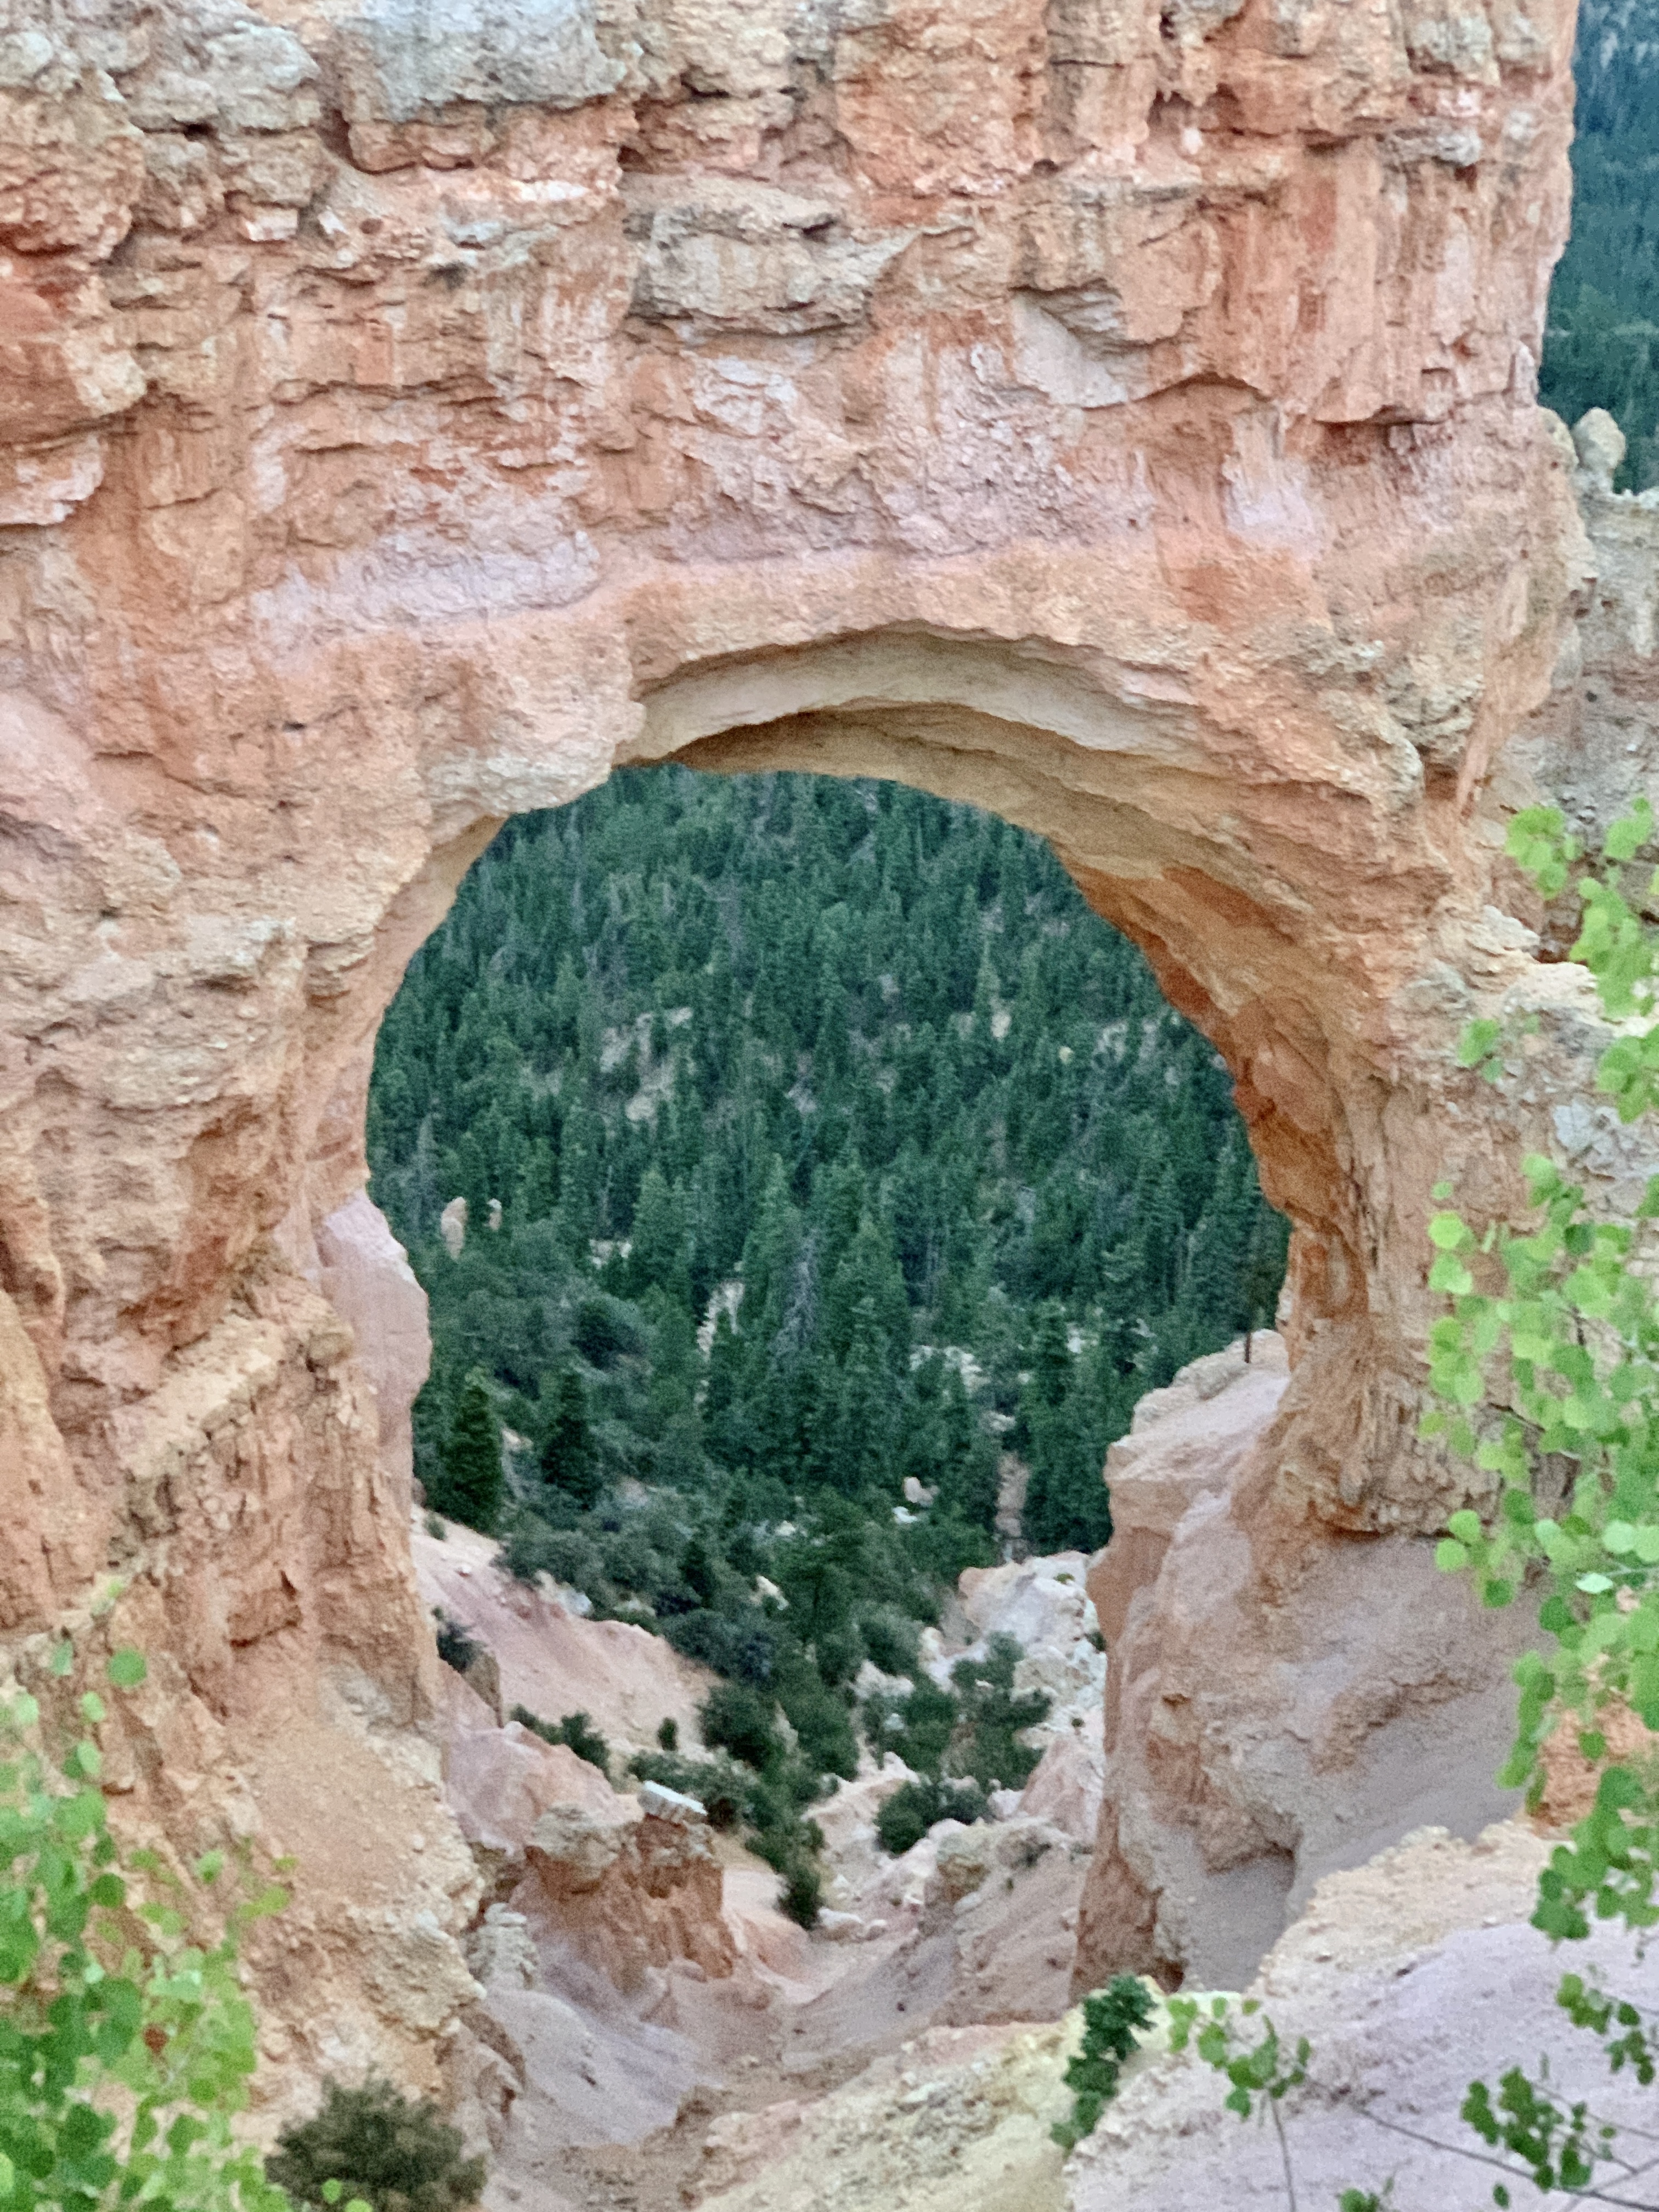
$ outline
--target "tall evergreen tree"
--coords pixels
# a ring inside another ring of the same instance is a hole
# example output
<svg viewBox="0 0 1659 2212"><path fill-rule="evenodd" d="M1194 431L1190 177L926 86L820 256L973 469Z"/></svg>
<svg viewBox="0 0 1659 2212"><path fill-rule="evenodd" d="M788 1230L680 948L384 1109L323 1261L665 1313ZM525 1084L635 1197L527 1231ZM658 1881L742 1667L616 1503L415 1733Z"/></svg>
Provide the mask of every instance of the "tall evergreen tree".
<svg viewBox="0 0 1659 2212"><path fill-rule="evenodd" d="M485 1377L475 1370L462 1384L442 1449L440 1480L428 1492L428 1502L437 1511L485 1533L493 1533L500 1515L504 1492L501 1435Z"/></svg>
<svg viewBox="0 0 1659 2212"><path fill-rule="evenodd" d="M553 1383L550 1408L539 1455L540 1474L547 1485L577 1508L592 1508L604 1492L603 1473L587 1418L586 1389L580 1372L568 1364L560 1370Z"/></svg>

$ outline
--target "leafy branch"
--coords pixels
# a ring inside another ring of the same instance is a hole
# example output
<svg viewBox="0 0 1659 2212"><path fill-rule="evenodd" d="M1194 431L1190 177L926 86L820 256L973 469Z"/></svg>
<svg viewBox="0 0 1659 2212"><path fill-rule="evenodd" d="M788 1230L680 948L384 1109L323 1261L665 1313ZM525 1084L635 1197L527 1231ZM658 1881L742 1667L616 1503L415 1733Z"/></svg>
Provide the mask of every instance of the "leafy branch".
<svg viewBox="0 0 1659 2212"><path fill-rule="evenodd" d="M98 1732L108 1714L101 1692L69 1689L76 1654L66 1641L51 1655L52 1715L27 1693L0 1700L0 2206L7 2212L146 2204L176 2212L287 2212L287 2197L267 2184L258 2154L231 2134L256 2063L254 2012L240 1987L237 1951L246 1927L287 1902L277 1886L254 1887L244 1866L228 1875L224 1854L208 1853L183 1877L151 1850L123 1846L108 1827ZM117 1650L104 1667L107 1686L121 1693L142 1684L146 1667L139 1652ZM218 1884L227 1896L209 1911Z"/></svg>
<svg viewBox="0 0 1659 2212"><path fill-rule="evenodd" d="M1297 2212L1295 2182L1280 2108L1282 2099L1305 2081L1311 2046L1306 2038L1299 2039L1288 2062L1273 2022L1262 2013L1261 2036L1253 2043L1246 2041L1241 2023L1261 2014L1260 2000L1216 1996L1207 2000L1173 1998L1169 2001L1170 2051L1179 2053L1191 2045L1201 2060L1225 2077L1231 2087L1223 2106L1245 2120L1255 2115L1271 2119L1279 2149L1290 2212Z"/></svg>

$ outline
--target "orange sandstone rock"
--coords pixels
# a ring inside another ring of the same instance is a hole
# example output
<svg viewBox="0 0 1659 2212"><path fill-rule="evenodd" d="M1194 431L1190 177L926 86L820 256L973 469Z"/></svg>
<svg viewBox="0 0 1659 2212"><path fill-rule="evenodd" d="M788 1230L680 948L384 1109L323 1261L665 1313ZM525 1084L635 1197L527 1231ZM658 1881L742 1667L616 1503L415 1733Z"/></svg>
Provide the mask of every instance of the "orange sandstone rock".
<svg viewBox="0 0 1659 2212"><path fill-rule="evenodd" d="M1368 1546L1411 1547L1468 1483L1415 1442L1430 1185L1449 1173L1471 1208L1508 1201L1515 1158L1594 1049L1572 973L1535 961L1540 920L1498 862L1503 808L1577 738L1570 645L1588 564L1565 452L1532 400L1547 276L1567 219L1570 8L1295 8L1273 0L902 0L840 15L771 0L88 1L72 15L21 0L0 40L0 1427L8 1505L0 1632L44 1629L116 1571L179 1671L204 1808L246 1801L262 1832L306 1828L341 1960L371 1940L344 1912L368 1814L336 1778L374 1776L375 1875L404 1942L447 1946L471 1904L422 1873L436 1769L434 1656L410 1571L399 1407L420 1364L339 1249L342 1209L362 1229L362 1110L375 1026L406 963L503 817L574 797L623 760L894 775L1040 830L1230 1061L1268 1192L1296 1223L1285 1326L1294 1376L1231 1498L1238 1608L1317 1704L1317 1608L1368 1589ZM1557 1008L1545 1062L1497 1092L1455 1068L1449 1047L1474 1010ZM341 2030L418 2072L426 2014L392 1968L339 1983ZM1506 765L1504 742L1531 715L1536 749Z"/></svg>

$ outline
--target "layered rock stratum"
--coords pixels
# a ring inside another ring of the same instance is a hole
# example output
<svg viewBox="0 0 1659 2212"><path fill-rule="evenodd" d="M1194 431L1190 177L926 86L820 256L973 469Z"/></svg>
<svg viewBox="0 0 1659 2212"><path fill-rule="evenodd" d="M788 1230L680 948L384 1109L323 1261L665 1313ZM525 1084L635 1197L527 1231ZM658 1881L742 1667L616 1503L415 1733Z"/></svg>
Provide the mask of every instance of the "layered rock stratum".
<svg viewBox="0 0 1659 2212"><path fill-rule="evenodd" d="M305 1913L272 1943L273 2040L301 2068L381 2061L428 2079L471 1988L456 1941L478 1881L442 1802L434 1653L410 1568L406 1407L421 1368L412 1290L364 1209L363 1098L375 1027L407 959L502 817L572 798L624 760L898 775L1040 830L1229 1060L1268 1194L1293 1219L1284 1393L1213 1507L1239 1632L1279 1668L1267 1721L1242 1692L1164 1771L1175 1837L1126 1838L1109 1796L1091 1958L1182 1961L1180 1911L1160 1892L1177 1859L1287 1898L1309 1872L1291 1797L1214 1805L1239 1746L1294 1707L1319 1742L1354 1731L1374 1766L1422 1700L1396 1674L1332 1717L1319 1664L1338 1605L1423 1612L1431 1532L1468 1481L1416 1442L1430 1185L1449 1174L1474 1210L1510 1198L1516 1155L1542 1135L1614 1189L1632 1164L1585 1095L1595 1034L1578 976L1498 858L1505 808L1565 777L1592 815L1646 744L1651 518L1583 471L1597 556L1571 500L1577 456L1533 403L1546 285L1566 221L1571 11L1559 0L1351 5L1297 0L3 0L0 46L0 1452L7 1490L0 1630L24 1675L114 1577L155 1674L130 1725L130 1773L181 1843L237 1826L306 1858ZM1485 1010L1549 1017L1495 1088L1457 1070L1450 1049L1467 1016ZM1490 1763L1474 1656L1462 1668L1471 1757Z"/></svg>

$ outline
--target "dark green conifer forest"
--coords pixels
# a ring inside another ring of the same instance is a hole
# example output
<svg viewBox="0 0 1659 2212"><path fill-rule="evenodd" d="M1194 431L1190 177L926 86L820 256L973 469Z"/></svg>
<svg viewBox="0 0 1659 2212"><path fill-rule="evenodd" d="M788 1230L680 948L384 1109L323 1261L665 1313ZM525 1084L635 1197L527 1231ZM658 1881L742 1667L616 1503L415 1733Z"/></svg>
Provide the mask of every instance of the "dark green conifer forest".
<svg viewBox="0 0 1659 2212"><path fill-rule="evenodd" d="M1045 1703L1014 1696L1011 1656L951 1691L927 1680L856 1703L852 1685L866 1657L890 1677L915 1674L916 1637L963 1565L994 1563L1012 1537L1038 1551L1099 1546L1111 1528L1102 1462L1143 1392L1273 1313L1283 1272L1286 1224L1264 1203L1223 1065L1167 1005L1135 949L1091 913L1043 842L987 816L891 786L787 775L725 779L671 769L628 771L570 807L510 823L466 878L449 918L416 957L381 1030L368 1120L373 1188L430 1294L434 1367L416 1408L416 1469L431 1510L499 1535L510 1569L580 1587L600 1612L640 1621L726 1678L702 1722L717 1765L653 1753L651 1771L746 1820L809 1917L815 1875L801 1811L830 1775L856 1771L859 1728L951 1792L1018 1784L1036 1755L1016 1739ZM439 1218L456 1196L468 1206L465 1246L452 1257ZM999 1497L1024 1468L1024 1512L999 1520Z"/></svg>
<svg viewBox="0 0 1659 2212"><path fill-rule="evenodd" d="M1617 418L1630 446L1617 488L1642 489L1659 482L1659 27L1651 0L1583 0L1575 63L1577 100L1572 233L1553 283L1539 398L1571 424L1593 405L1605 408Z"/></svg>
<svg viewBox="0 0 1659 2212"><path fill-rule="evenodd" d="M1141 1392L1272 1312L1283 1267L1285 1224L1265 1206L1219 1060L1163 1001L1139 953L1092 915L1042 843L990 817L896 787L789 775L720 780L670 769L629 771L568 809L511 823L470 874L448 921L417 957L381 1031L368 1119L374 1190L432 1297L434 1372L416 1407L417 1471L434 1508L532 1546L544 1529L573 1579L605 1602L702 1609L748 1530L836 1504L902 1530L906 1560L926 1580L994 1556L1000 1461L1012 1453L1030 1469L1024 1536L1036 1548L1098 1545L1110 1528L1100 1467ZM672 1577L616 1500L661 1488L719 1516ZM465 1196L471 1228L458 1260L439 1237L441 1208ZM508 1435L509 1490L491 1487L485 1409ZM896 1524L907 1476L934 1498Z"/></svg>

